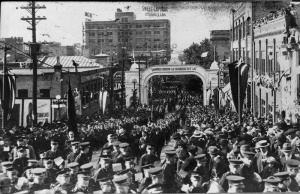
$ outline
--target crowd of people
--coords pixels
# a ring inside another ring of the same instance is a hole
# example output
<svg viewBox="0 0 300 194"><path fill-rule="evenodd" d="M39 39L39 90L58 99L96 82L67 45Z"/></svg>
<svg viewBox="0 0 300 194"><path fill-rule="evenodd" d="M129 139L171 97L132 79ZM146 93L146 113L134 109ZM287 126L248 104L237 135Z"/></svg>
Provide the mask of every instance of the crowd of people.
<svg viewBox="0 0 300 194"><path fill-rule="evenodd" d="M0 148L1 171L0 178L0 193L132 193L227 193L254 192L300 192L300 176L299 172L300 160L300 133L298 124L283 119L277 123L273 123L271 118L257 117L248 112L243 113L243 122L239 123L238 116L229 108L225 107L223 112L217 115L214 107L203 106L199 96L183 92L179 94L168 92L176 98L175 109L165 112L162 116L159 110L156 115L153 106L161 106L160 102L164 101L159 100L152 106L139 106L137 110L127 109L122 112L117 112L110 117L95 114L90 117L78 117L78 134L68 127L65 121L58 122L54 125L38 126L29 128L15 127L6 131L1 135ZM164 102L164 106L169 106Z"/></svg>

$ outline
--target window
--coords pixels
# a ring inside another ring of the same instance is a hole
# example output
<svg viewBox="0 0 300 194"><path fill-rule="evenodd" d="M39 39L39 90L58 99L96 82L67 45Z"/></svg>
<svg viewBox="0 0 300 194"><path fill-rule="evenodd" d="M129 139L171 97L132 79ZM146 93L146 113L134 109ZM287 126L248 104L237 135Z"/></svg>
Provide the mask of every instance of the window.
<svg viewBox="0 0 300 194"><path fill-rule="evenodd" d="M160 26L160 24L154 24L154 28L159 28Z"/></svg>
<svg viewBox="0 0 300 194"><path fill-rule="evenodd" d="M112 43L113 41L113 39L107 39L107 42Z"/></svg>
<svg viewBox="0 0 300 194"><path fill-rule="evenodd" d="M160 34L160 31L154 31L154 34Z"/></svg>
<svg viewBox="0 0 300 194"><path fill-rule="evenodd" d="M164 31L164 35L167 35L168 33L168 31Z"/></svg>
<svg viewBox="0 0 300 194"><path fill-rule="evenodd" d="M151 28L151 24L145 24L145 28Z"/></svg>
<svg viewBox="0 0 300 194"><path fill-rule="evenodd" d="M40 89L40 97L47 98L51 97L50 96L50 89Z"/></svg>
<svg viewBox="0 0 300 194"><path fill-rule="evenodd" d="M136 28L142 28L142 25L136 25Z"/></svg>
<svg viewBox="0 0 300 194"><path fill-rule="evenodd" d="M28 90L26 89L19 89L18 92L18 97L24 98L28 97Z"/></svg>
<svg viewBox="0 0 300 194"><path fill-rule="evenodd" d="M155 38L154 41L160 41L160 39L159 38Z"/></svg>
<svg viewBox="0 0 300 194"><path fill-rule="evenodd" d="M95 39L89 39L89 43L95 43Z"/></svg>
<svg viewBox="0 0 300 194"><path fill-rule="evenodd" d="M95 36L95 33L89 33L89 36Z"/></svg>
<svg viewBox="0 0 300 194"><path fill-rule="evenodd" d="M136 35L142 35L142 31L136 31Z"/></svg>
<svg viewBox="0 0 300 194"><path fill-rule="evenodd" d="M101 43L102 42L103 44L104 40L105 39L98 39L98 43Z"/></svg>
<svg viewBox="0 0 300 194"><path fill-rule="evenodd" d="M151 31L145 31L145 35L151 35Z"/></svg>
<svg viewBox="0 0 300 194"><path fill-rule="evenodd" d="M112 36L113 34L113 32L107 32L108 37L109 36Z"/></svg>
<svg viewBox="0 0 300 194"><path fill-rule="evenodd" d="M144 40L141 38L136 38L136 42L142 42Z"/></svg>
<svg viewBox="0 0 300 194"><path fill-rule="evenodd" d="M145 38L145 41L151 42L152 39L150 38Z"/></svg>
<svg viewBox="0 0 300 194"><path fill-rule="evenodd" d="M136 44L136 48L138 49L143 47L142 46L138 44Z"/></svg>

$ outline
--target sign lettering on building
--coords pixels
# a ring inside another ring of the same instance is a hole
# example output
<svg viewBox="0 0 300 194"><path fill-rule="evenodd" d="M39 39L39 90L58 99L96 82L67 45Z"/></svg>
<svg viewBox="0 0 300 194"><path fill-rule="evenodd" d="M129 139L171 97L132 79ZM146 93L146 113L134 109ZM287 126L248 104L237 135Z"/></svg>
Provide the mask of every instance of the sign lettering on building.
<svg viewBox="0 0 300 194"><path fill-rule="evenodd" d="M168 67L166 68L153 68L152 70L153 72L162 71L194 71L198 68L196 67L170 67L170 68Z"/></svg>
<svg viewBox="0 0 300 194"><path fill-rule="evenodd" d="M224 68L223 70L224 65L222 64L220 64L219 75L219 88L224 88Z"/></svg>
<svg viewBox="0 0 300 194"><path fill-rule="evenodd" d="M81 76L81 83L88 81L94 80L97 79L105 77L104 76L103 72L98 72L100 73L96 73L94 74Z"/></svg>

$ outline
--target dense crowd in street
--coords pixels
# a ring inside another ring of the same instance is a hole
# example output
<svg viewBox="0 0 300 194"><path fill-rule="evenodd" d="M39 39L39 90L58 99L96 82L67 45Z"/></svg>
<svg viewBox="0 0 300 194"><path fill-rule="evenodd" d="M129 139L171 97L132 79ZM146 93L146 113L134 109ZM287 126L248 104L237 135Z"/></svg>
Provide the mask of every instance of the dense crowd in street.
<svg viewBox="0 0 300 194"><path fill-rule="evenodd" d="M218 115L213 107L203 105L199 96L185 92L178 94L174 92L167 92L149 106L139 106L137 110L131 109L117 112L111 117L95 114L90 117L78 116L78 135L69 129L66 121L57 122L53 125L29 127L15 127L7 130L1 135L0 156L1 164L0 185L1 193L108 193L221 193L260 192L299 192L300 177L299 173L300 157L300 133L298 124L285 119L273 124L272 118L256 117L249 112L243 113L243 123L239 123L237 114L227 107Z"/></svg>

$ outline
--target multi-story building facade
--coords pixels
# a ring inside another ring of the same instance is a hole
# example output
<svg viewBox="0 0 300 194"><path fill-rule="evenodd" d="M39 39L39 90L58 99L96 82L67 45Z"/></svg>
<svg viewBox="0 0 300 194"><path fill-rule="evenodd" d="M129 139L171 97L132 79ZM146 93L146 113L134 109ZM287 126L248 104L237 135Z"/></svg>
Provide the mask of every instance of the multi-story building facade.
<svg viewBox="0 0 300 194"><path fill-rule="evenodd" d="M261 2L257 1L255 2L250 2L242 3L232 11L231 38L231 60L232 62L242 58L243 61L250 65L249 76L251 79L253 76L254 66L257 62L255 57L255 49L256 45L254 41L256 35L254 33L253 28L253 21L266 17L270 14L271 11L275 11L287 6L289 2L271 1ZM249 84L248 86L246 98L246 107L250 109L255 114L261 117L266 117L269 112L270 108L267 110L262 108L262 106L267 107L266 102L266 98L268 98L272 95L263 95L264 100L263 102L260 95L256 95L254 92L258 90L253 81L250 86ZM275 118L273 115L273 119L275 122ZM260 66L261 62L257 65Z"/></svg>
<svg viewBox="0 0 300 194"><path fill-rule="evenodd" d="M226 59L230 59L230 30L212 30L210 33L210 39L214 47L217 54L216 59L218 59L218 61L225 61Z"/></svg>
<svg viewBox="0 0 300 194"><path fill-rule="evenodd" d="M79 49L78 51L78 45L68 46L62 46L61 43L57 43L57 42L52 44L46 45L42 45L41 50L43 52L48 54L46 55L50 57L61 56L77 56L81 55L81 53ZM80 44L79 47L80 48Z"/></svg>
<svg viewBox="0 0 300 194"><path fill-rule="evenodd" d="M161 50L165 50L165 53L170 53L170 22L168 19L150 20L136 20L136 15L132 12L123 12L119 8L115 14L115 21L89 21L85 22L85 39L84 56L91 57L100 53L111 54L109 55L120 53L122 47L126 47L127 52L130 56L134 50L135 57L142 54L145 56L153 53L157 53L162 54Z"/></svg>

